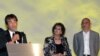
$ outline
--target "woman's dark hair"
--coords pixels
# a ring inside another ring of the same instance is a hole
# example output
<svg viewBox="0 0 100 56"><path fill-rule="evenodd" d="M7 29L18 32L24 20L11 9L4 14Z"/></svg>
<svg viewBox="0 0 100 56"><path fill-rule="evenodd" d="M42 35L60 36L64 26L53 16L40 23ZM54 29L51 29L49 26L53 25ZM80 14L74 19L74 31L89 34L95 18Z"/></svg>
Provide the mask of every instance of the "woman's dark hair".
<svg viewBox="0 0 100 56"><path fill-rule="evenodd" d="M8 20L13 19L15 19L17 22L18 20L16 16L17 15L12 14L8 14L5 18L5 24L7 25L8 24Z"/></svg>
<svg viewBox="0 0 100 56"><path fill-rule="evenodd" d="M64 25L61 23L58 23L54 24L54 25L52 29L52 33L54 34L54 29L55 31L56 26L60 26L61 28L62 33L61 36L64 36L66 30Z"/></svg>

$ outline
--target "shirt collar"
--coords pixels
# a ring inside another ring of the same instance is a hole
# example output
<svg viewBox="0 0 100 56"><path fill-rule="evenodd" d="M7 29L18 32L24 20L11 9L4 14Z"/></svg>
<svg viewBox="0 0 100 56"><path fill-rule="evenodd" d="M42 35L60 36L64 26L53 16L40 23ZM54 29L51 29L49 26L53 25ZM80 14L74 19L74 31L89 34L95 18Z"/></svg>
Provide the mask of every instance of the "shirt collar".
<svg viewBox="0 0 100 56"><path fill-rule="evenodd" d="M89 31L87 32L83 31L83 34L89 34L91 32Z"/></svg>
<svg viewBox="0 0 100 56"><path fill-rule="evenodd" d="M10 34L11 38L13 35L13 33L16 33L14 31L8 30Z"/></svg>

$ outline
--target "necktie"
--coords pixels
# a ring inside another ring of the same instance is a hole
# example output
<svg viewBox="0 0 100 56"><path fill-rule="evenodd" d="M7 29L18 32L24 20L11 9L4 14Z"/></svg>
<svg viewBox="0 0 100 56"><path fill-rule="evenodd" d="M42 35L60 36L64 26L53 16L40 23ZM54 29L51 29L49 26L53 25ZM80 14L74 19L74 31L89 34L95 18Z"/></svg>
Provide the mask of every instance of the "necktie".
<svg viewBox="0 0 100 56"><path fill-rule="evenodd" d="M13 33L13 37L15 34L16 33ZM13 42L16 43L16 41Z"/></svg>

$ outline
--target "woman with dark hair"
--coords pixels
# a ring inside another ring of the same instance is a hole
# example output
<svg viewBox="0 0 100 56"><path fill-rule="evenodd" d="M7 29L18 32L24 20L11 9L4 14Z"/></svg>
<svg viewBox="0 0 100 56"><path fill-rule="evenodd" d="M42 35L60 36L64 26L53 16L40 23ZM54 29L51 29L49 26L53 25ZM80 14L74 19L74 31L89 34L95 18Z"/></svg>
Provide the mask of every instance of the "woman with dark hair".
<svg viewBox="0 0 100 56"><path fill-rule="evenodd" d="M66 36L65 38L64 36L65 32L65 28L63 24L61 23L57 23L53 26L52 31L53 35L50 37L45 38L44 49L44 56L73 56L71 54L67 40Z"/></svg>

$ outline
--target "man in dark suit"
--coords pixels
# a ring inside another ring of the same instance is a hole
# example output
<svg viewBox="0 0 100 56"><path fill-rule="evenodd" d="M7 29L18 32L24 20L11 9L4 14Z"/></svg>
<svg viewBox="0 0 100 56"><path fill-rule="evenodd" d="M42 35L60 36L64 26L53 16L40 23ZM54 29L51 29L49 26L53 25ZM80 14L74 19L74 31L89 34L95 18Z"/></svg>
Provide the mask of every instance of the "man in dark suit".
<svg viewBox="0 0 100 56"><path fill-rule="evenodd" d="M4 30L2 28L0 28L0 50L4 45L3 43L6 43L4 42ZM3 43L2 42L3 42Z"/></svg>
<svg viewBox="0 0 100 56"><path fill-rule="evenodd" d="M3 40L5 40L0 42L4 44L4 45L8 44L12 44L17 43L15 44L23 43L27 43L26 36L24 33L25 32L21 32L17 31L18 20L16 16L17 15L12 14L8 14L5 18L5 24L7 28L7 29L4 33L4 34L3 38L4 36ZM1 53L0 54L4 56L8 56L7 53L6 46L4 46L4 47L0 49ZM2 53L2 49L3 51L5 54Z"/></svg>
<svg viewBox="0 0 100 56"><path fill-rule="evenodd" d="M12 14L8 14L5 18L5 22L7 29L5 32L5 36L8 43L16 43L14 42L19 43L27 43L26 36L23 32L21 32L17 31L18 20L16 16L17 15ZM17 35L18 35L18 36L17 37Z"/></svg>
<svg viewBox="0 0 100 56"><path fill-rule="evenodd" d="M7 45L4 43L6 43L4 35L5 35L5 31L4 30L0 28L0 56L7 56L7 52L5 52L6 50L5 46Z"/></svg>

